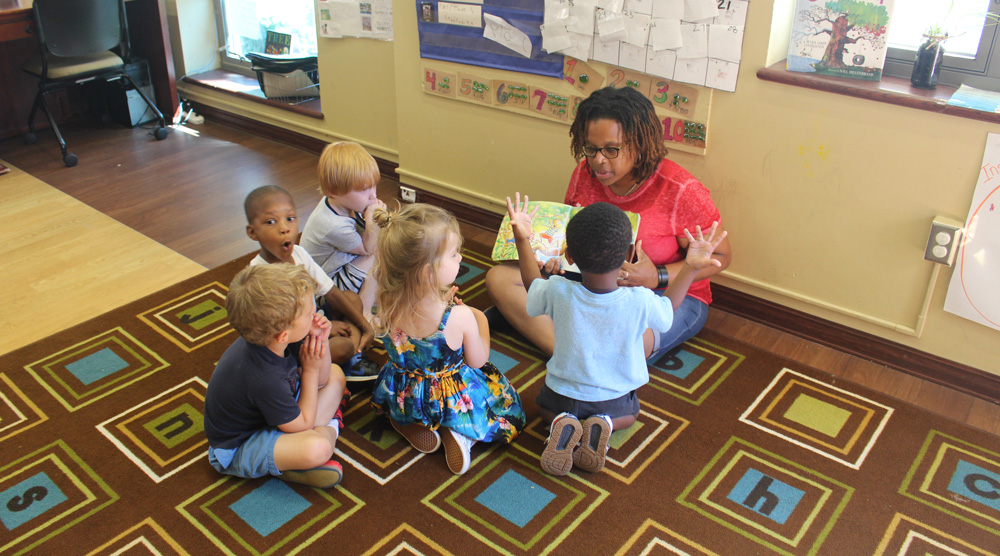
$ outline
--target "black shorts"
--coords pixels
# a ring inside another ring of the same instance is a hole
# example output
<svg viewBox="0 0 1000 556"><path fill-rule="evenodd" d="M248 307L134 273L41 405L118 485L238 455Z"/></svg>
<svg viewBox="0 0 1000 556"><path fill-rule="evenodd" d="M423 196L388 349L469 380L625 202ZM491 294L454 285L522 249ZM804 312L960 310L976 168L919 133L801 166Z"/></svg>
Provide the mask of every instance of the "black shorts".
<svg viewBox="0 0 1000 556"><path fill-rule="evenodd" d="M639 402L634 390L618 398L609 400L588 402L576 400L557 393L549 389L547 385L543 385L540 393L536 398L536 404L555 413L567 412L582 420L594 415L602 414L607 415L613 419L618 417L635 416L639 414Z"/></svg>

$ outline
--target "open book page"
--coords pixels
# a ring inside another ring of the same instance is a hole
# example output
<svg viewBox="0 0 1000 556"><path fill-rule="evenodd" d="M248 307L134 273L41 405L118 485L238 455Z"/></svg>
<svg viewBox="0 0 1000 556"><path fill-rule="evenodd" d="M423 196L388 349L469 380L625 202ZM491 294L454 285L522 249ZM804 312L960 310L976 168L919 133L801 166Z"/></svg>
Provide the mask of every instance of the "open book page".
<svg viewBox="0 0 1000 556"><path fill-rule="evenodd" d="M539 208L532 220L532 231L531 244L537 260L543 263L554 257L561 258L562 268L568 272L580 273L577 267L568 263L564 256L566 226L572 216L582 208L555 202L541 201L531 201L528 206L528 211ZM519 259L510 223L509 215L504 215L492 253L493 261L514 261ZM632 225L632 237L634 243L639 225L639 214L625 212Z"/></svg>

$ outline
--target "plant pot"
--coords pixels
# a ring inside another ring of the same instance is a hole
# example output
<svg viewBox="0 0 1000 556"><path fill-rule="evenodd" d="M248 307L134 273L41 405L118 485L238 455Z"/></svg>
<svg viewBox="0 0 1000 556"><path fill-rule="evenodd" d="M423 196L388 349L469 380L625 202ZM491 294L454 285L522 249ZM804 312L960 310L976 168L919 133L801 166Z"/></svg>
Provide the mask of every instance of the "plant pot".
<svg viewBox="0 0 1000 556"><path fill-rule="evenodd" d="M917 50L911 78L911 83L913 87L925 89L932 89L936 87L944 54L943 42L948 35L923 35L925 40Z"/></svg>

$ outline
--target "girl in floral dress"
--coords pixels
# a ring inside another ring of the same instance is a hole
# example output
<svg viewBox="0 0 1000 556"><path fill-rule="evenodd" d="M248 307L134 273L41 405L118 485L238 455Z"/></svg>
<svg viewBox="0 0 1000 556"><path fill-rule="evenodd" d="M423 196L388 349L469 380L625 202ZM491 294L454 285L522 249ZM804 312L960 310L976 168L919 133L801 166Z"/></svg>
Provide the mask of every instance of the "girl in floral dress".
<svg viewBox="0 0 1000 556"><path fill-rule="evenodd" d="M381 371L374 387L372 403L378 413L387 415L393 427L419 451L430 454L443 445L449 470L457 474L466 473L470 463L470 450L475 441L510 443L524 426L525 416L518 394L506 378L488 360L490 339L486 318L480 310L452 301L457 288L451 287L460 269L462 240L456 218L444 209L424 204L409 204L393 214L379 208L373 216L380 229L374 273L377 284L377 310L373 322L377 335L381 336L389 359Z"/></svg>

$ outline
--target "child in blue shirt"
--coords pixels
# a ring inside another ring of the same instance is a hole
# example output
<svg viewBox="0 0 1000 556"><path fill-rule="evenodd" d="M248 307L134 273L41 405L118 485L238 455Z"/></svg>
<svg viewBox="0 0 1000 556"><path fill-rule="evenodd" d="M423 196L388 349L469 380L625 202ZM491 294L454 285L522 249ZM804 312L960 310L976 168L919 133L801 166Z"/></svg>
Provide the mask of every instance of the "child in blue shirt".
<svg viewBox="0 0 1000 556"><path fill-rule="evenodd" d="M331 365L328 339L330 322L316 311L314 297L316 282L301 265L273 264L247 267L235 276L227 295L226 308L230 324L240 335L221 357L208 384L205 400L204 428L209 444L209 462L220 473L246 478L275 476L283 480L323 488L332 487L341 481L342 466L332 458L340 426L340 407L346 380L337 365Z"/></svg>
<svg viewBox="0 0 1000 556"><path fill-rule="evenodd" d="M574 465L586 471L595 472L603 468L611 430L632 426L639 414L639 404L635 391L649 380L643 336L649 330L663 331L671 327L674 308L679 306L700 269L721 263L710 256L725 236L725 231L715 238L718 223L714 223L707 238L697 228L695 236L684 230L690 242L683 270L672 277L663 298L647 288L620 288L621 271L632 242L631 224L622 210L608 203L597 203L587 206L573 216L566 228L566 259L580 268L581 282L571 281L557 274L543 280L530 244L532 214L527 211L528 198L516 194L515 201L506 200L518 252L520 273L527 292L527 311L530 316L548 315L554 322L555 343L552 358L548 361L545 382L537 399L543 420L551 420L551 432L541 459L542 468L552 475L566 475Z"/></svg>

